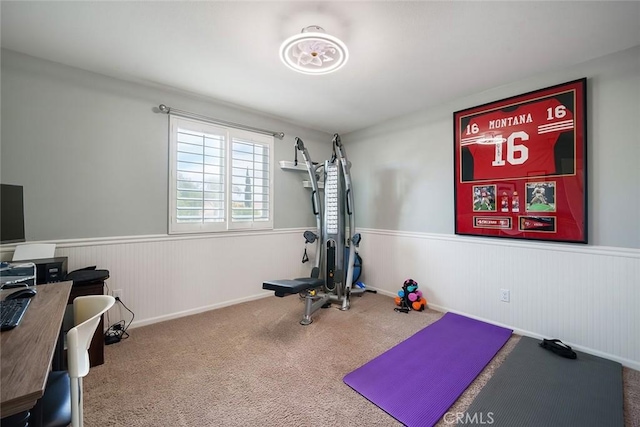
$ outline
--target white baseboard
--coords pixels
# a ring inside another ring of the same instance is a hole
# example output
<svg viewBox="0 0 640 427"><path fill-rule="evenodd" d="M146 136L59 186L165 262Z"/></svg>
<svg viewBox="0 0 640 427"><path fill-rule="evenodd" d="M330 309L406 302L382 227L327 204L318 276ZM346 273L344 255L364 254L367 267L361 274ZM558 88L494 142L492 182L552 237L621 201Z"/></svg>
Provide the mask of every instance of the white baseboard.
<svg viewBox="0 0 640 427"><path fill-rule="evenodd" d="M272 292L268 292L228 301L221 303L211 305L169 314L146 319L132 323L129 327L129 329L145 326L161 322L179 318L209 311L246 302L274 296Z"/></svg>
<svg viewBox="0 0 640 427"><path fill-rule="evenodd" d="M429 308L442 313L450 312L498 326L510 329L516 334L542 340L544 338L558 338L556 337L548 337L542 336L533 332L513 327L513 326L502 324L486 319L446 307L429 303L428 304L428 308ZM562 341L576 350L596 356L615 361L620 363L624 366L632 369L640 371L640 363L628 359L622 358L596 350L569 342ZM398 295L394 293L384 290L373 288L369 289L374 289L380 294L394 298Z"/></svg>

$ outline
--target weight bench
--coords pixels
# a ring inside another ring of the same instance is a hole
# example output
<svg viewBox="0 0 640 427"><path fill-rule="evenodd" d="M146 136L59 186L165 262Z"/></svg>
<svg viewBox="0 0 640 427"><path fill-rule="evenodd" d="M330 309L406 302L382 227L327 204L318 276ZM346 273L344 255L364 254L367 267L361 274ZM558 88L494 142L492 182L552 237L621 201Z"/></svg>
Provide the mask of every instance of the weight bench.
<svg viewBox="0 0 640 427"><path fill-rule="evenodd" d="M280 280L272 280L263 282L263 289L273 291L275 292L275 296L280 297L284 297L291 294L296 294L308 290L323 286L325 280L317 278L299 278L291 280L286 279Z"/></svg>
<svg viewBox="0 0 640 427"><path fill-rule="evenodd" d="M272 280L263 282L263 289L273 291L277 297L284 297L291 294L295 294L305 292L304 299L305 297L305 308L302 320L299 322L303 325L308 325L312 323L311 315L320 308L326 305L331 298L330 294L318 294L315 292L306 292L324 286L325 283L323 279L315 278L301 278L290 280L286 279L280 280Z"/></svg>

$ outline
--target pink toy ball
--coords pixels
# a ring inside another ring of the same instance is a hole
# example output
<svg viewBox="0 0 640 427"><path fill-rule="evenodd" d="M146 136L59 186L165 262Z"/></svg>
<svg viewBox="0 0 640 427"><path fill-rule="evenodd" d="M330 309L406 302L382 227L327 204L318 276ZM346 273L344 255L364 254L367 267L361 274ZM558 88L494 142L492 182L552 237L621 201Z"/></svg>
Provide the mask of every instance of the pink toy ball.
<svg viewBox="0 0 640 427"><path fill-rule="evenodd" d="M410 301L414 302L415 301L419 299L419 298L416 293L412 293L414 292L410 293L408 297Z"/></svg>
<svg viewBox="0 0 640 427"><path fill-rule="evenodd" d="M421 290L417 290L416 293L416 295L419 297L417 298L421 298L423 295L423 294Z"/></svg>

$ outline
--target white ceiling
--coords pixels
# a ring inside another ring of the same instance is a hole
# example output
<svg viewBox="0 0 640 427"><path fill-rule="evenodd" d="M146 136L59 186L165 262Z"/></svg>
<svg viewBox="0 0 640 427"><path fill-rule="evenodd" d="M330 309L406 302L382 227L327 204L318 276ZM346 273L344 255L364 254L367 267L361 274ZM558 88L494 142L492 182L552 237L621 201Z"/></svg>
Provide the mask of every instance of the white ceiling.
<svg viewBox="0 0 640 427"><path fill-rule="evenodd" d="M325 2L290 1L286 2L157 2L145 1L113 2L1 2L1 40L3 48L120 78L169 86L261 111L310 128L332 133L345 133L454 99L551 70L559 69L640 44L640 2L521 2L399 2L395 1ZM309 25L318 25L344 41L350 49L349 63L339 72L322 76L301 75L283 66L277 52L282 41Z"/></svg>

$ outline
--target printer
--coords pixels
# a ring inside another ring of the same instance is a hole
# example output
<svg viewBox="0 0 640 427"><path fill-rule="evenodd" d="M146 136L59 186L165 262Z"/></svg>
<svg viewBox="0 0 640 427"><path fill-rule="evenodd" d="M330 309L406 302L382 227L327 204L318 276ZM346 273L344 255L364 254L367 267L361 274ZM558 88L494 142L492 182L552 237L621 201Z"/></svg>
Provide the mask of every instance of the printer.
<svg viewBox="0 0 640 427"><path fill-rule="evenodd" d="M25 260L9 262L2 262L0 265L0 286L6 288L58 282L66 280L67 270L67 257L57 257L53 258L49 258Z"/></svg>
<svg viewBox="0 0 640 427"><path fill-rule="evenodd" d="M4 289L28 286L33 286L37 283L36 279L37 275L37 271L36 264L32 262L0 262L0 289Z"/></svg>

